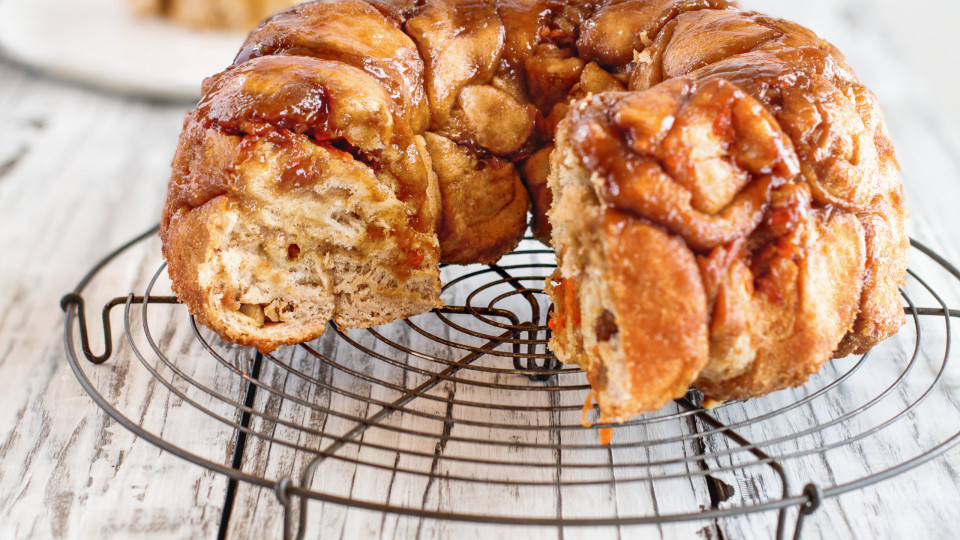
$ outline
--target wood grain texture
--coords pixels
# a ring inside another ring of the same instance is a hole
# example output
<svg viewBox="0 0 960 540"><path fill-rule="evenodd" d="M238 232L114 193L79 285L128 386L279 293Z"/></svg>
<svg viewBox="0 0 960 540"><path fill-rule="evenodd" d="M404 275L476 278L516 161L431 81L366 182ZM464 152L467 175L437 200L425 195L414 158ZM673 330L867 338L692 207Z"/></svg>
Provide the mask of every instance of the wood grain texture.
<svg viewBox="0 0 960 540"><path fill-rule="evenodd" d="M187 105L149 102L73 87L0 59L0 253L0 392L6 405L0 411L0 538L213 538L218 533L227 479L160 450L106 417L80 387L65 361L59 300L103 254L156 223L165 193L169 162ZM589 444L596 440L592 430L493 430L448 419L517 423L518 415L449 404L492 399L488 392L465 381L445 381L364 432L359 444L347 443L318 468L312 489L417 508L574 518L586 515L669 514L716 503L721 509L771 499L782 489L778 475L722 435L641 448L568 451L524 450L524 445ZM944 37L960 17L960 4L920 0L907 9L892 0L742 1L745 7L799 21L838 46L882 103L898 150L911 218L911 233L951 260L960 263L960 116L954 96L958 70L942 69L960 54L960 44ZM744 425L737 431L782 460L794 496L809 482L833 486L906 460L960 429L960 372L947 371L936 391L916 410L875 435L862 435L916 400L936 374L939 350L925 346L907 384L870 404L895 379L912 352L915 330L910 327L876 354L890 361L867 363L837 387L790 413L790 422L773 420ZM371 361L343 341L323 339L314 348L359 373L351 374L296 349L284 357L284 365L266 361L260 378L279 392L258 391L241 470L273 479L299 475L316 451L332 444L331 434L344 434L380 409L364 399L391 403L404 393L362 379L364 373L410 389L429 378ZM231 462L237 410L222 401L242 401L244 386L238 371L251 359L232 347L220 348L226 363L177 361L181 374L150 360L186 399L210 400L192 381L212 387L219 397L210 417L161 385L116 337L118 357L90 371L96 386L151 432L197 451L213 463ZM960 451L953 452L889 481L829 499L804 525L808 537L853 538L950 537L960 522ZM452 523L389 515L313 501L309 507L308 536L326 538L630 538L634 537L705 538L770 537L777 518L772 512L701 522L613 528L518 528ZM272 490L240 483L228 525L230 538L275 537L282 531L282 510ZM99 328L97 313L107 299L143 286L160 265L154 240L120 258L89 292L92 327ZM715 412L721 421L735 423L805 397L844 375L854 362L849 358L831 364L808 386L745 405L734 404ZM203 355L179 308L161 307L151 311L151 323L161 347L187 359ZM508 403L571 407L560 413L536 413L525 418L544 425L577 423L574 404L548 392L511 392L495 396ZM689 419L616 432L615 441L670 439L711 428L699 420ZM912 252L911 264L955 305L960 298L957 282ZM471 475L543 481L546 485L487 490L454 477ZM709 466L711 480L631 481L639 476L702 471ZM441 356L444 349L396 328L387 337ZM474 463L506 457L556 466L513 469ZM925 316L921 326L925 343L943 341L943 321ZM589 478L618 480L559 493L549 484ZM465 439L513 437L516 445L477 447ZM936 303L915 281L907 288L922 306ZM626 463L677 462L659 467L624 467ZM732 453L701 462L697 455L727 451ZM437 368L426 361L402 357L425 370ZM825 430L803 431L850 416ZM113 325L122 323L122 306L112 316ZM137 346L148 348L141 333L135 334Z"/></svg>

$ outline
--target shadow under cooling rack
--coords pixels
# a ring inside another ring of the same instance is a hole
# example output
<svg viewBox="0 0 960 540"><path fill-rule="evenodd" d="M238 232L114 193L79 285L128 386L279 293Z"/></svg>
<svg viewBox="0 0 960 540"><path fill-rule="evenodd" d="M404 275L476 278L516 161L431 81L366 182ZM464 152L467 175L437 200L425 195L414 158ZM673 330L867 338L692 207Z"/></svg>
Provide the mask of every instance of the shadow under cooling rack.
<svg viewBox="0 0 960 540"><path fill-rule="evenodd" d="M284 537L302 536L308 521L309 500L425 519L545 527L613 526L717 519L746 513L777 512L777 537L787 535L788 512L796 512L791 533L800 536L804 518L824 500L895 476L943 454L960 440L960 424L941 421L958 407L944 388L950 354L951 319L959 316L936 290L960 284L960 272L923 245L913 241L909 281L902 291L908 322L901 332L868 354L832 361L804 387L704 411L696 390L662 410L616 426L610 445L599 444L595 409L582 413L591 388L579 369L559 364L547 348L549 301L541 287L553 268L553 253L529 239L496 265L442 268L444 309L367 330L342 331L332 324L321 339L267 354L228 344L195 322L172 295L151 229L101 261L64 300L66 353L77 378L96 403L122 426L161 449L230 478L220 531L225 533L241 482L273 489L284 508ZM117 279L105 278L118 259L138 250L146 262L129 290L115 290ZM84 306L86 298L107 297L102 311L103 355L93 354ZM123 337L115 348L110 312L123 306ZM143 412L147 406L166 407L163 427ZM877 452L878 441L900 445L895 452Z"/></svg>

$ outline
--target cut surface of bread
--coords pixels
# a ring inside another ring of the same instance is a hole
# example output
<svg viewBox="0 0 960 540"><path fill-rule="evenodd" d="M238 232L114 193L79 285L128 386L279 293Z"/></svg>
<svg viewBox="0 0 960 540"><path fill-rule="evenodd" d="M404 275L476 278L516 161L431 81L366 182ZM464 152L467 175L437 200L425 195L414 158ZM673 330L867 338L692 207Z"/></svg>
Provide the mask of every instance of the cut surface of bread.
<svg viewBox="0 0 960 540"><path fill-rule="evenodd" d="M223 193L196 210L171 214L166 245L183 246L177 250L168 250L167 258L178 295L189 303L203 323L220 330L226 339L269 351L281 344L295 343L319 337L329 319L345 327L367 327L410 316L440 306L436 238L409 230L406 206L365 166L336 149L319 147L301 134L291 144L300 157L308 155L315 174L305 186L285 186L276 182L289 164L283 150L268 140L244 141L249 158L232 165L231 190L243 194L242 198ZM205 147L230 146L237 137L205 130Z"/></svg>

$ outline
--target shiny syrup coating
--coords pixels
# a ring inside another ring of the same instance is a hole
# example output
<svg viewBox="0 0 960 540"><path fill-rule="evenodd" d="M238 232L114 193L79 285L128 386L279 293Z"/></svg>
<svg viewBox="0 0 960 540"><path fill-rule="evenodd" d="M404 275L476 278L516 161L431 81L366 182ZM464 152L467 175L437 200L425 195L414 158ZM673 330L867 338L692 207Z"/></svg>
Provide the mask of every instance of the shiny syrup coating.
<svg viewBox="0 0 960 540"><path fill-rule="evenodd" d="M319 142L343 135L338 133L332 133L329 118L332 98L326 86L312 80L314 74L310 65L288 59L277 58L248 64L213 79L207 86L205 94L197 106L197 110L210 124L214 124L229 134L259 134L268 130L280 132L287 131L299 134L306 133ZM288 79L296 84L288 84Z"/></svg>
<svg viewBox="0 0 960 540"><path fill-rule="evenodd" d="M511 125L493 115L485 118L465 95L514 101L517 105L499 109L514 111L536 104L527 141L498 145L511 150L499 156L519 165L551 141L556 124L570 110L569 98L591 96L586 74L607 71L611 80L604 87L624 86L647 93L597 98L610 113L572 112L568 120L576 125L574 144L584 163L602 177L601 195L608 206L649 220L684 238L697 250L706 251L755 231L764 220L773 190L798 178L809 184L816 204L859 212L869 209L880 190L878 168L895 166L892 148L873 96L861 86L840 53L810 31L787 21L736 10L725 0L546 1L542 0L375 1L342 0L305 4L274 15L251 33L230 69L208 80L196 113L204 125L230 134L263 136L271 130L307 135L317 143L345 151L373 168L396 176L398 196L414 208L424 204L429 168L412 138L430 129L482 157L496 153L480 143L499 131L523 129L514 112ZM281 180L283 185L301 186L310 179L311 159L291 159L293 170ZM497 89L492 94L473 91L479 85ZM287 139L281 134L270 140L281 148ZM378 110L364 110L363 102L383 105ZM363 99L348 99L359 89Z"/></svg>
<svg viewBox="0 0 960 540"><path fill-rule="evenodd" d="M562 96L571 91L571 80L556 76L558 65L570 65L575 82L583 65L593 62L624 80L654 63L665 68L659 79L683 75L695 68L703 72L692 79L724 79L743 89L775 115L783 113L781 89L812 73L851 87L859 86L842 57L805 28L777 19L731 11L729 2L698 0L639 0L624 2L489 1L431 2L375 2L348 1L307 4L274 15L253 32L237 56L234 67L249 77L266 77L266 71L276 71L275 80L287 81L274 93L257 95L223 92L224 82L208 84L198 110L211 122L227 130L244 133L258 123L309 135L317 140L343 137L327 120L333 97L322 85L302 85L311 79L310 68L294 66L316 58L354 67L372 76L386 92L393 112L403 119L401 130L415 135L430 126L443 132L446 112L464 87L479 83L505 88L520 101L538 101L539 97L526 95L533 86L543 95L544 87L559 86ZM438 39L477 35L481 28L492 28L494 39L483 55L450 56ZM603 155L624 155L616 129L608 142L599 139L581 144L582 149L593 148L594 156L583 155L589 161L598 162ZM864 207L873 192L868 188L851 195L830 185L820 189L822 199L852 200L850 207ZM682 52L693 49L707 34L720 32L710 43L711 56L683 64L672 59ZM553 135L538 129L517 155L503 156L512 159L530 155ZM246 68L255 58L277 56L291 57L292 61ZM545 119L562 98L542 102L536 118ZM761 57L737 61L740 56L764 52L779 56L776 62ZM801 144L795 150L812 162L818 151ZM884 158L891 153L891 146L879 135L876 142ZM661 55L652 61L637 60L641 52ZM705 245L727 240L732 233L718 234ZM740 205L758 213L762 205L755 203ZM637 208L610 201L616 207L636 212ZM671 209L685 220L691 221L683 209ZM435 117L425 121L431 107ZM852 171L858 179L869 177ZM471 145L468 133L461 138ZM706 228L694 223L691 229Z"/></svg>
<svg viewBox="0 0 960 540"><path fill-rule="evenodd" d="M276 55L317 58L337 61L362 70L374 77L387 91L396 107L396 112L404 116L413 131L420 131L429 124L429 111L423 86L424 65L416 46L400 28L399 23L384 15L373 6L358 0L338 2L333 8L336 16L331 16L331 7L320 4L304 4L279 13L268 19L252 32L234 61L234 66L239 66L253 58Z"/></svg>

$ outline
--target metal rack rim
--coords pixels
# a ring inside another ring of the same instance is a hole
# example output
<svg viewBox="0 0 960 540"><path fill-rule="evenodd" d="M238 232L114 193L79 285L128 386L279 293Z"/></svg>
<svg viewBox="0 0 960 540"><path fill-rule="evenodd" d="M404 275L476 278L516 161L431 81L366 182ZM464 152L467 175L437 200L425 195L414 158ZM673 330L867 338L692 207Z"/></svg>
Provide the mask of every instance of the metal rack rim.
<svg viewBox="0 0 960 540"><path fill-rule="evenodd" d="M724 429L731 429L764 420L808 402L843 380L864 363L862 358L854 367L837 380L814 393L775 411L745 421L727 425L722 429L713 429L669 438L643 442L639 444L625 443L613 443L606 448L615 449L645 447L677 443L721 433ZM154 347L155 353L178 375L200 389L242 411L262 417L265 421L293 427L292 423L277 417L270 417L218 394L214 394L211 390L193 382L189 377L167 361L161 351ZM534 449L587 450L601 450L594 445L548 445L528 443L520 443L459 437L452 437L447 440L475 444L482 444L525 447ZM263 385L238 370L201 339L208 351L222 364L244 378L246 382L253 384L284 399L288 399L299 404L316 409L315 405L295 396L279 391L267 385ZM773 440L763 441L747 447L721 453L707 454L701 457L716 457L763 447L798 438L818 430L812 428L805 431L796 433ZM460 424L503 429L516 429L543 430L543 426L517 426L510 424L498 424L474 422L459 420ZM445 417L402 407L394 409L398 412L404 412L440 422L446 421ZM436 434L405 429L393 426L377 426L382 428L413 436L433 438ZM589 427L578 424L552 426L550 429L584 430L613 425L609 424L599 424ZM347 415L333 409L322 409L318 412L330 414L359 423L364 423L364 418ZM696 410L671 414L666 417L659 417L654 421L664 421L696 414ZM209 415L236 428L240 427L228 422L198 405L194 405ZM366 402L383 407L392 406L387 402L367 398ZM830 425L838 423L847 417L857 415L862 408L832 421ZM890 388L873 400L868 405L878 402L898 383L899 379ZM164 385L176 392L181 399L191 400L180 392L164 381ZM356 399L362 399L363 396L347 393L341 394ZM307 430L308 433L336 438L324 433L317 433ZM163 379L151 369L155 378ZM419 398L428 394L414 393ZM280 440L273 440L281 444L290 445ZM309 451L311 450L297 446L298 449ZM271 354L265 356L271 359ZM826 424L818 427L828 427ZM194 324L195 332L198 327Z"/></svg>
<svg viewBox="0 0 960 540"><path fill-rule="evenodd" d="M312 500L319 500L369 510L427 518L518 525L576 526L621 525L716 519L744 513L783 509L798 505L811 504L814 498L805 488L803 495L789 497L756 505L701 512L628 518L619 517L611 519L516 518L509 516L485 516L462 513L448 513L405 507L399 507L325 494L287 483L285 488L277 492ZM139 426L113 407L99 392L81 367L74 337L75 326L82 318L76 296L80 294L102 269L118 255L156 232L156 228L152 228L122 246L95 265L80 282L71 294L65 296L62 305L65 312L64 333L65 348L71 368L81 385L99 407L124 427L158 447L175 455L233 479L264 487L277 489L283 478L274 482L203 458L168 442ZM939 457L960 444L960 431L931 448L898 464L855 480L823 489L813 486L817 499L834 497L894 477ZM947 335L943 364L935 380L923 395L929 394L937 384L945 369L950 350L951 317L960 317L960 312L951 309L920 279L941 304L942 310L912 307L915 320L920 315L944 315ZM960 272L943 258L918 241L911 239L911 245L923 253L960 281ZM125 311L128 317L132 294L128 299ZM917 341L919 348L919 322Z"/></svg>

